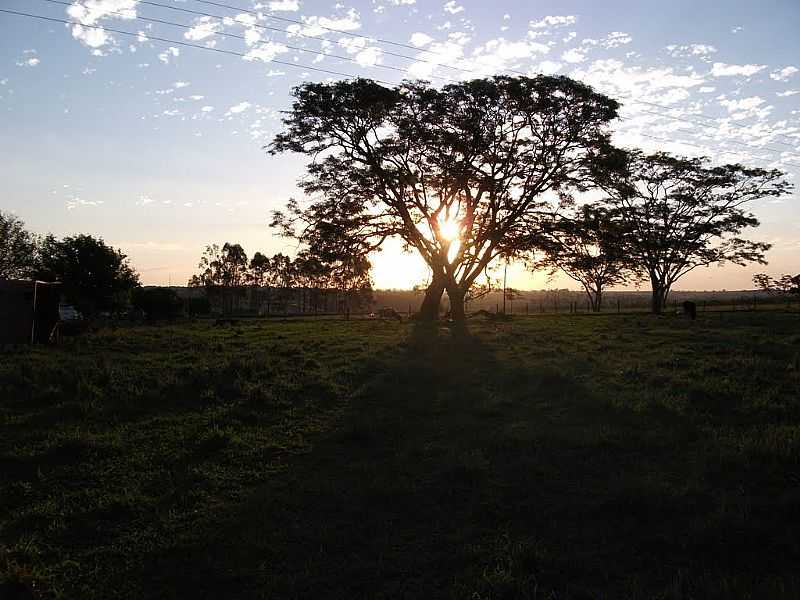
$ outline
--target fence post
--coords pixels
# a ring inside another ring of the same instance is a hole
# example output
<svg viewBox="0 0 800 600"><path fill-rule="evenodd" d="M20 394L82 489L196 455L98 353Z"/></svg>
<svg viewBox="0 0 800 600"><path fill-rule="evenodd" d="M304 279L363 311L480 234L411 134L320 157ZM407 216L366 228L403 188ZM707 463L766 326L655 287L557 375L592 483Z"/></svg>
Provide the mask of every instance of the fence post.
<svg viewBox="0 0 800 600"><path fill-rule="evenodd" d="M529 304L526 300L526 305L525 312L526 316L529 315Z"/></svg>

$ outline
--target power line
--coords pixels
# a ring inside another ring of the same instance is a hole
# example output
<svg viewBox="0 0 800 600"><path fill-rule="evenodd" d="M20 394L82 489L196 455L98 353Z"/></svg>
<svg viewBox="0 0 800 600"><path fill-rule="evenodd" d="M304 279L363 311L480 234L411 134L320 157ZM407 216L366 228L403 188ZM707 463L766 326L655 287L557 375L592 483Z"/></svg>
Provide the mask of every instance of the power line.
<svg viewBox="0 0 800 600"><path fill-rule="evenodd" d="M788 153L784 150L773 149L766 145L762 146L757 146L736 140L732 139L728 139L723 142L727 143L737 145L756 150L766 150L774 153L783 154L794 154L792 153ZM663 118L665 118L681 122L686 122L684 119L670 115L666 115L658 113L652 111L642 110L641 113L651 114ZM685 129L679 129L678 131L686 133L694 133ZM710 125L702 125L700 126L709 127L713 127Z"/></svg>
<svg viewBox="0 0 800 600"><path fill-rule="evenodd" d="M443 54L419 48L412 45L385 39L377 38L360 34L345 30L314 24L322 29L332 32L389 45L442 56L447 56ZM310 25L304 21L279 16L272 13L261 13L251 10L209 0L194 0L199 3L256 15L263 14L268 18L280 21L306 26Z"/></svg>
<svg viewBox="0 0 800 600"><path fill-rule="evenodd" d="M267 61L239 52L217 48L154 36L150 36L145 34L148 40L194 48L251 59L256 59L266 63L271 63L349 78L358 78L359 76L348 73L292 62L274 59ZM141 34L95 25L89 25L62 19L4 9L0 9L0 12L31 18L108 31L119 34L138 38ZM774 149L767 146L756 146L735 140L728 140L727 142L754 150L785 154L786 151ZM224 17L183 9L145 0L140 0L140 3L164 7L221 19L226 19ZM188 29L192 27L183 24L144 17L134 17L135 19L155 22ZM657 116L680 121L688 122L687 119L643 110ZM75 4L54 0L44 0L49 2L68 6ZM235 34L226 34L219 32L212 32L213 34L227 35L240 39L244 38ZM327 56L331 56L320 52L298 48L299 51L306 51ZM388 85L396 85L390 82L375 79L376 82ZM335 57L358 62L348 57L340 57L333 55ZM396 67L392 69L407 73L407 71ZM786 162L794 167L799 165ZM700 123L705 127L710 127L710 125ZM645 103L643 100L635 102ZM120 15L123 13L112 13Z"/></svg>
<svg viewBox="0 0 800 600"><path fill-rule="evenodd" d="M241 52L217 48L154 36L145 35L148 41L154 41L199 49L228 55L257 60L270 64L275 64L319 72L346 78L357 78L360 76L347 73L325 69L303 64L273 59L269 61L262 61L257 57L253 57ZM71 25L75 25L88 28L107 31L118 34L138 38L142 34L100 26L84 24L73 21L40 15L4 9L0 9L0 12L30 18ZM388 85L394 85L393 83L376 79L374 81Z"/></svg>
<svg viewBox="0 0 800 600"><path fill-rule="evenodd" d="M165 4L148 0L139 0L139 3L147 5L190 14L223 20L233 17L199 11ZM386 55L458 71L470 73L475 73L473 71L442 63L434 62L420 58L381 49L382 53ZM251 27L279 32L287 36L291 35L320 42L320 37L304 34L299 32L293 33L284 29L257 24L247 24ZM378 42L404 46L403 44L384 41L348 32L320 26L321 28ZM246 13L259 14L257 12L217 3L215 5ZM302 24L300 21L290 21ZM284 18L270 17L285 20ZM419 51L424 50L413 48Z"/></svg>
<svg viewBox="0 0 800 600"><path fill-rule="evenodd" d="M407 48L420 52L446 57L447 55L437 52L420 48L386 39L377 38L331 27L314 24L322 29L332 32L384 44ZM283 17L270 13L264 13L213 0L193 0L199 3L209 5L258 16L262 15L271 19L306 26L310 25L300 20ZM463 72L476 74L476 70L430 62L419 58L396 54L392 54L384 51L384 53L415 61L422 62ZM632 96L616 92L614 94L638 104L672 111L675 107L638 99ZM699 124L705 127L713 126L696 120L703 119L717 124L720 118L702 114L698 114L693 117L686 115L682 120ZM798 143L791 143L777 140L770 143L786 146L797 152ZM141 3L176 9L176 7L171 7L147 0L140 0ZM528 77L528 73L512 69L505 69L510 73ZM746 129L746 126L735 123L729 123L732 127ZM316 38L314 36L302 36ZM667 118L677 118L669 116Z"/></svg>
<svg viewBox="0 0 800 600"><path fill-rule="evenodd" d="M193 29L193 26L166 20L149 17L141 16L130 17L125 13L113 11L107 11L106 14L119 16L128 19L160 24L189 30ZM287 44L282 45L288 49L351 62L363 66L355 58L321 51L304 48ZM208 31L209 35L228 37L245 41L247 37L233 33L218 31ZM408 70L400 67L375 63L377 64L367 66L386 69L406 74L411 74ZM63 0L40 0L42 1L65 6L86 6L79 3L68 2ZM441 79L446 81L455 82L457 80L437 76L436 79ZM257 46L263 46L265 42L259 42Z"/></svg>

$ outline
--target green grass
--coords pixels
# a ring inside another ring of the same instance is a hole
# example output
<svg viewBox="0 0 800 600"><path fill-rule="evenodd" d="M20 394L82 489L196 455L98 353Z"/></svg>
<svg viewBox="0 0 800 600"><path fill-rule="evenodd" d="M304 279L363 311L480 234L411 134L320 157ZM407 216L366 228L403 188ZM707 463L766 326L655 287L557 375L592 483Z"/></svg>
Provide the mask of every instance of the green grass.
<svg viewBox="0 0 800 600"><path fill-rule="evenodd" d="M202 323L105 331L49 348L0 357L0 581L21 583L42 598L319 598L612 599L798 598L800 591L800 319L797 315L739 313L702 315L693 323L676 318L630 315L520 318L501 323L472 323L471 336L455 336L444 327L426 331L389 321L245 322L229 329Z"/></svg>

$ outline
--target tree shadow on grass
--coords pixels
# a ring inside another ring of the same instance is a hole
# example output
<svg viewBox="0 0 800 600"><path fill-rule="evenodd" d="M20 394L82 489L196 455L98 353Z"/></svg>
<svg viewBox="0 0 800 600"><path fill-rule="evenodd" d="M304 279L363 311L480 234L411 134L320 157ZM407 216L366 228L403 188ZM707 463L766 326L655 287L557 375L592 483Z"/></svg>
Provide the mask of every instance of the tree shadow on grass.
<svg viewBox="0 0 800 600"><path fill-rule="evenodd" d="M379 359L338 428L321 437L308 454L293 457L285 469L236 507L228 507L167 550L149 553L127 576L143 584L142 596L165 598L470 598L732 597L778 589L787 598L797 589L798 579L785 576L791 540L786 532L766 544L759 534L772 526L766 507L751 507L746 518L735 510L721 513L707 490L689 484L687 459L665 439L654 443L654 420L641 421L598 400L590 388L557 370L534 364L500 362L495 347L481 336L457 335L442 327L414 329L406 349ZM753 575L769 565L762 578Z"/></svg>

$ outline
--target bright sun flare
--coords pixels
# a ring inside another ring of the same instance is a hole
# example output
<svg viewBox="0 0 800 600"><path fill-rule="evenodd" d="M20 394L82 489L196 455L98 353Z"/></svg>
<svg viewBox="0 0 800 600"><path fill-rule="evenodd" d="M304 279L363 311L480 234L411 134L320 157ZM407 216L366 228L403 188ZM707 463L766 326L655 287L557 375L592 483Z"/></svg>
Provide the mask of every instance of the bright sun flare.
<svg viewBox="0 0 800 600"><path fill-rule="evenodd" d="M441 221L439 227L441 235L447 240L452 241L458 239L460 234L460 226L456 220Z"/></svg>

